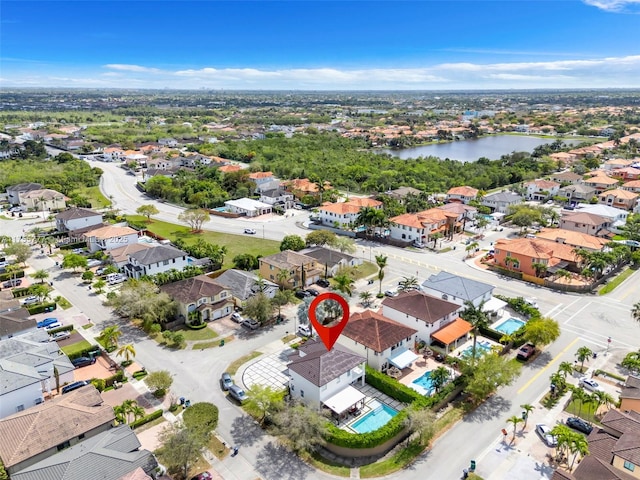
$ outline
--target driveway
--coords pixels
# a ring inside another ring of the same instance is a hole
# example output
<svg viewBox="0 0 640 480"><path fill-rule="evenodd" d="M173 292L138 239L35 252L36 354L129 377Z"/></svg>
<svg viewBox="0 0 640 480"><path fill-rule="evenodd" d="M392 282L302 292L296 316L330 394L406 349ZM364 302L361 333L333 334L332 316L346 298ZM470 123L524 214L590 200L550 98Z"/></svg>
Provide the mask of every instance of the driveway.
<svg viewBox="0 0 640 480"><path fill-rule="evenodd" d="M288 378L286 374L287 370L288 357L296 351L291 348L285 348L282 352L271 354L249 365L242 373L242 382L247 389L256 384L272 388L276 390L286 389L288 385Z"/></svg>

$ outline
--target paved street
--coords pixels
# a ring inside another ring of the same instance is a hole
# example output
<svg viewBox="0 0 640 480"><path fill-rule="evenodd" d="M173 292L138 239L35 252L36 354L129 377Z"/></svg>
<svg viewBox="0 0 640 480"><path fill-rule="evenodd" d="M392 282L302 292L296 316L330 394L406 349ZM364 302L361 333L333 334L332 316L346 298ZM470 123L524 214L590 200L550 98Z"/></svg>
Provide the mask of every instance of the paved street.
<svg viewBox="0 0 640 480"><path fill-rule="evenodd" d="M511 478L524 479L548 478L549 472L535 460L527 460L526 454L517 454L517 448L528 451L528 444L537 441L533 429L511 449L501 446L501 429L506 428L506 419L521 412L519 405L526 403L536 404L549 387L548 377L562 361L573 362L576 349L585 344L601 354L598 361L606 361L607 348L610 356L620 356L626 351L637 348L638 326L630 316L630 308L640 297L637 271L609 296L562 294L516 281L476 268L471 261L463 261L465 251L461 244L447 253L437 254L428 251L406 250L359 241L358 255L367 260L379 253L389 257L383 289L394 287L403 276L417 276L421 282L432 273L445 270L496 285L496 293L512 296L535 297L543 313L558 320L562 328L562 336L533 362L523 367L523 373L513 385L501 389L491 399L438 439L433 448L422 456L416 464L389 477L413 480L458 478L471 459L478 461L478 473L487 479ZM135 342L137 354L136 360L150 370L168 369L174 376L173 394L195 401L211 401L220 407L219 435L228 443L241 446L239 455L215 465L225 479L253 480L258 476L267 479L320 479L333 477L314 470L281 448L220 391L218 378L233 360L255 350L268 354L277 354L282 348L281 338L295 330L294 320L236 340L223 347L204 350L168 351L116 317L74 276L57 268L49 257L38 255L29 260L35 269L48 268L57 291L73 303L78 312L86 314L96 326L84 332L89 337L95 335L105 326L115 322L120 323L124 332L123 343ZM113 164L93 163L105 171L102 186L107 195L112 195L118 209L132 214L141 203L153 203L162 211L156 218L173 222L180 209L145 197L132 186L134 179ZM300 213L297 217L264 222L264 237L276 240L289 233L308 234L297 223L306 216ZM247 225L247 221L215 218L204 228L240 234ZM2 231L13 236L20 236L27 220L1 220ZM553 424L555 413L536 409L530 422L538 418ZM480 247L485 249L503 233L488 232ZM378 284L369 285L363 279L356 284L357 291L368 289L377 294Z"/></svg>

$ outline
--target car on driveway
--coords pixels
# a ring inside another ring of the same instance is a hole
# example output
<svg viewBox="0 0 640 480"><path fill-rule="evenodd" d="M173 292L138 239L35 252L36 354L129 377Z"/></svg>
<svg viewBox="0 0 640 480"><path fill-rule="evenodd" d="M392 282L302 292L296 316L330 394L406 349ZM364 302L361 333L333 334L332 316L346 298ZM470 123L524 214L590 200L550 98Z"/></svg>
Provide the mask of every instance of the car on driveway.
<svg viewBox="0 0 640 480"><path fill-rule="evenodd" d="M518 350L517 355L517 359L525 361L529 359L535 352L535 348L534 346L530 344L525 344L527 345L524 345Z"/></svg>
<svg viewBox="0 0 640 480"><path fill-rule="evenodd" d="M547 425L543 424L536 424L536 432L541 438L545 443L548 447L553 447L557 446L557 440L555 436L550 433L551 429Z"/></svg>
<svg viewBox="0 0 640 480"><path fill-rule="evenodd" d="M315 283L319 286L324 288L328 288L330 286L330 282L328 280L324 279L320 279Z"/></svg>
<svg viewBox="0 0 640 480"><path fill-rule="evenodd" d="M54 330L59 328L63 326L63 324L59 322L54 322L44 327L46 331Z"/></svg>
<svg viewBox="0 0 640 480"><path fill-rule="evenodd" d="M255 229L245 228L244 231L245 234L255 235L256 234L256 230Z"/></svg>
<svg viewBox="0 0 640 480"><path fill-rule="evenodd" d="M577 417L569 417L565 422L567 426L574 429L586 434L590 434L593 428L590 424L581 418Z"/></svg>
<svg viewBox="0 0 640 480"><path fill-rule="evenodd" d="M191 478L191 480L211 480L213 479L212 474L207 471L205 471Z"/></svg>
<svg viewBox="0 0 640 480"><path fill-rule="evenodd" d="M79 357L72 360L71 361L71 362L75 368L79 368L91 365L95 363L96 359L95 358L87 357Z"/></svg>
<svg viewBox="0 0 640 480"><path fill-rule="evenodd" d="M599 384L595 381L589 378L584 377L582 378L581 378L579 382L579 386L583 387L585 389L593 392L601 390Z"/></svg>
<svg viewBox="0 0 640 480"><path fill-rule="evenodd" d="M242 323L241 325L246 328L248 328L252 330L256 330L260 325L256 320L252 319L245 319Z"/></svg>
<svg viewBox="0 0 640 480"><path fill-rule="evenodd" d="M295 292L295 296L300 299L303 299L307 297L311 296L311 294L305 290L298 290Z"/></svg>
<svg viewBox="0 0 640 480"><path fill-rule="evenodd" d="M304 337L310 337L312 334L311 326L302 324L300 325L299 325L297 330L298 334L299 334Z"/></svg>
<svg viewBox="0 0 640 480"><path fill-rule="evenodd" d="M21 303L24 305L30 305L38 303L39 301L37 296L29 296L25 298L24 298Z"/></svg>
<svg viewBox="0 0 640 480"><path fill-rule="evenodd" d="M221 388L225 391L227 391L233 384L233 380L230 374L226 372L224 372L221 376L220 382L221 384Z"/></svg>
<svg viewBox="0 0 640 480"><path fill-rule="evenodd" d="M321 293L318 290L311 288L304 290L312 296L317 296Z"/></svg>
<svg viewBox="0 0 640 480"><path fill-rule="evenodd" d="M69 331L60 331L50 335L49 340L52 341L64 340L65 339L70 338L71 334Z"/></svg>
<svg viewBox="0 0 640 480"><path fill-rule="evenodd" d="M236 312L235 312L231 314L231 318L234 322L238 323L242 323L244 320L244 319L240 313Z"/></svg>
<svg viewBox="0 0 640 480"><path fill-rule="evenodd" d="M242 403L248 399L248 397L242 388L234 384L228 388L229 395L240 403Z"/></svg>
<svg viewBox="0 0 640 480"><path fill-rule="evenodd" d="M3 288L11 288L19 286L22 284L22 279L10 279L2 284Z"/></svg>
<svg viewBox="0 0 640 480"><path fill-rule="evenodd" d="M59 323L58 319L54 317L49 317L37 322L37 328L45 328L53 324L58 323Z"/></svg>
<svg viewBox="0 0 640 480"><path fill-rule="evenodd" d="M397 294L399 294L397 290L387 290L384 292L385 296L390 297L394 297L399 295Z"/></svg>

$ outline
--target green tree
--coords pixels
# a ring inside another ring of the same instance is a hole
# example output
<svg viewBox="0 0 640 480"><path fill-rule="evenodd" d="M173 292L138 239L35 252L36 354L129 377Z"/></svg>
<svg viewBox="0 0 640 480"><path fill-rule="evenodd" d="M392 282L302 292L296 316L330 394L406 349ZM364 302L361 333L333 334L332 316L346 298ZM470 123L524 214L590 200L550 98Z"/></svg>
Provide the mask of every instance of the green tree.
<svg viewBox="0 0 640 480"><path fill-rule="evenodd" d="M621 366L630 370L635 373L640 372L640 351L634 351L636 352L631 352L626 355L625 356L621 363Z"/></svg>
<svg viewBox="0 0 640 480"><path fill-rule="evenodd" d="M278 290L274 296L271 300L273 306L277 308L278 312L278 317L281 317L281 308L286 305L292 302L295 297L291 290Z"/></svg>
<svg viewBox="0 0 640 480"><path fill-rule="evenodd" d="M428 443L435 433L435 423L436 419L435 415L431 410L419 407L412 407L414 406L408 408L405 422L410 432L414 433L418 435L418 443L421 445Z"/></svg>
<svg viewBox="0 0 640 480"><path fill-rule="evenodd" d="M379 295L382 295L382 282L384 278L385 274L384 270L387 264L387 257L381 254L375 256L376 263L378 267L378 272L377 276L379 281Z"/></svg>
<svg viewBox="0 0 640 480"><path fill-rule="evenodd" d="M199 460L207 442L208 438L200 429L192 429L185 427L183 423L179 422L170 422L161 432L158 437L161 445L157 452L162 462L168 469L172 473L176 475L182 480L186 480L188 478L189 469Z"/></svg>
<svg viewBox="0 0 640 480"><path fill-rule="evenodd" d="M582 435L578 434L574 434L571 438L569 444L569 451L573 456L571 463L569 466L569 471L573 471L573 467L578 455L583 457L589 454L589 449L587 439Z"/></svg>
<svg viewBox="0 0 640 480"><path fill-rule="evenodd" d="M256 383L249 388L247 390L248 399L245 404L248 410L256 412L259 416L259 421L261 425L263 425L267 417L273 415L284 408L283 393L275 390L268 386L264 386Z"/></svg>
<svg viewBox="0 0 640 480"><path fill-rule="evenodd" d="M30 275L33 279L40 280L40 283L44 283L45 280L49 277L49 273L45 270L44 269L40 269Z"/></svg>
<svg viewBox="0 0 640 480"><path fill-rule="evenodd" d="M146 205L142 205L136 209L136 213L140 215L145 216L147 219L147 223L150 223L150 218L152 215L156 215L160 212L159 211L155 205L151 204L144 204Z"/></svg>
<svg viewBox="0 0 640 480"><path fill-rule="evenodd" d="M35 284L30 287L30 293L38 297L39 301L41 302L48 298L51 292L51 290L49 286L45 284Z"/></svg>
<svg viewBox="0 0 640 480"><path fill-rule="evenodd" d="M585 361L592 357L593 352L591 349L586 346L582 346L576 351L575 356L576 356L578 361L582 363L580 369L581 373L584 373L584 365Z"/></svg>
<svg viewBox="0 0 640 480"><path fill-rule="evenodd" d="M117 348L119 339L122 335L122 331L118 325L112 325L103 329L99 337L107 349L112 348Z"/></svg>
<svg viewBox="0 0 640 480"><path fill-rule="evenodd" d="M15 257L16 263L20 264L24 264L31 254L31 250L30 246L25 243L18 242L8 244L4 248L4 254L7 256L11 256Z"/></svg>
<svg viewBox="0 0 640 480"><path fill-rule="evenodd" d="M202 231L202 225L206 222L210 220L210 215L206 210L200 209L187 209L178 215L178 220L187 224L191 227L192 232L197 233Z"/></svg>
<svg viewBox="0 0 640 480"><path fill-rule="evenodd" d="M340 273L333 278L333 283L335 289L348 295L351 297L352 293L352 287L354 283L354 279L347 273Z"/></svg>
<svg viewBox="0 0 640 480"><path fill-rule="evenodd" d="M353 254L356 252L356 246L355 241L351 238L343 236L337 236L331 245L332 246L337 249L342 253Z"/></svg>
<svg viewBox="0 0 640 480"><path fill-rule="evenodd" d="M208 438L218 425L219 415L219 411L217 406L211 403L205 402L199 402L192 405L183 412L183 421L186 427L193 430L198 430Z"/></svg>
<svg viewBox="0 0 640 480"><path fill-rule="evenodd" d="M173 383L173 379L169 371L163 370L152 372L145 377L145 382L150 389L155 393L158 392L162 392L166 393L169 389Z"/></svg>
<svg viewBox="0 0 640 480"><path fill-rule="evenodd" d="M590 395L583 389L579 387L572 387L572 393L571 398L574 402L578 403L578 412L577 417L581 417L582 408L585 403L588 403Z"/></svg>
<svg viewBox="0 0 640 480"><path fill-rule="evenodd" d="M430 377L431 381L436 393L438 393L443 386L449 381L451 376L450 372L447 368L443 366L439 366L432 371Z"/></svg>
<svg viewBox="0 0 640 480"><path fill-rule="evenodd" d="M93 286L95 293L99 295L103 293L104 289L106 286L106 281L101 279L100 279L95 282L94 282Z"/></svg>
<svg viewBox="0 0 640 480"><path fill-rule="evenodd" d="M278 412L274 417L274 422L276 426L276 432L281 435L294 452L313 451L317 447L323 444L323 439L326 434L327 428L327 424L326 419L313 410L300 403L297 403L292 406Z"/></svg>
<svg viewBox="0 0 640 480"><path fill-rule="evenodd" d="M538 318L532 318L525 324L523 337L526 341L531 343L536 346L540 346L549 344L556 340L560 335L560 328L558 322L548 317L542 317Z"/></svg>
<svg viewBox="0 0 640 480"><path fill-rule="evenodd" d="M566 380L567 376L568 375L573 375L574 369L574 365L570 362L564 361L559 364L558 371Z"/></svg>
<svg viewBox="0 0 640 480"><path fill-rule="evenodd" d="M315 245L320 246L329 245L333 245L337 237L335 233L327 230L316 230L306 235L305 241L307 246Z"/></svg>
<svg viewBox="0 0 640 480"><path fill-rule="evenodd" d="M258 258L253 255L249 254L241 254L233 257L234 268L241 270L248 271L255 270L259 268L259 262Z"/></svg>
<svg viewBox="0 0 640 480"><path fill-rule="evenodd" d="M368 291L363 291L359 293L359 297L361 301L362 307L363 305L366 309L367 308L371 305L373 295Z"/></svg>
<svg viewBox="0 0 640 480"><path fill-rule="evenodd" d="M523 414L524 424L522 430L525 430L527 425L528 419L531 413L534 409L535 408L533 405L529 404L523 404L519 406L523 409Z"/></svg>
<svg viewBox="0 0 640 480"><path fill-rule="evenodd" d="M136 353L135 348L133 344L128 344L121 346L118 350L115 356L124 356L126 362L130 362L136 355Z"/></svg>
<svg viewBox="0 0 640 480"><path fill-rule="evenodd" d="M79 254L69 253L64 256L62 263L62 268L67 269L72 269L75 271L80 268L85 269L88 267L88 261L86 257Z"/></svg>
<svg viewBox="0 0 640 480"><path fill-rule="evenodd" d="M507 423L513 424L513 428L512 441L515 440L516 430L518 424L524 422L524 420L520 417L515 415L507 419Z"/></svg>
<svg viewBox="0 0 640 480"><path fill-rule="evenodd" d="M248 318L254 319L262 325L264 325L271 317L273 313L273 305L268 297L264 293L260 292L246 300L243 307L243 311Z"/></svg>
<svg viewBox="0 0 640 480"><path fill-rule="evenodd" d="M516 361L509 360L494 353L488 353L478 358L475 365L470 364L462 366L467 379L464 390L475 404L480 403L496 390L498 387L511 384L518 375L521 367Z"/></svg>
<svg viewBox="0 0 640 480"><path fill-rule="evenodd" d="M93 271L89 270L87 270L83 272L81 277L85 282L90 283L93 279L95 275Z"/></svg>
<svg viewBox="0 0 640 480"><path fill-rule="evenodd" d="M485 302L483 300L477 308L471 301L464 301L465 310L460 313L460 317L471 324L473 328L472 332L473 334L473 340L472 351L471 364L475 363L476 359L476 349L478 332L479 330L488 326L488 318L486 312L483 310Z"/></svg>
<svg viewBox="0 0 640 480"><path fill-rule="evenodd" d="M282 239L280 246L280 251L291 250L295 251L299 251L305 248L305 241L298 235L287 235Z"/></svg>
<svg viewBox="0 0 640 480"><path fill-rule="evenodd" d="M115 313L122 317L133 319L143 319L145 331L154 323L163 324L176 317L177 311L177 305L165 292L160 292L157 286L153 283L149 281L139 280L130 280L121 287L118 295L109 299L107 303L112 307Z"/></svg>
<svg viewBox="0 0 640 480"><path fill-rule="evenodd" d="M419 289L419 283L417 278L413 276L405 276L399 281L398 286L398 290L401 292L406 292Z"/></svg>

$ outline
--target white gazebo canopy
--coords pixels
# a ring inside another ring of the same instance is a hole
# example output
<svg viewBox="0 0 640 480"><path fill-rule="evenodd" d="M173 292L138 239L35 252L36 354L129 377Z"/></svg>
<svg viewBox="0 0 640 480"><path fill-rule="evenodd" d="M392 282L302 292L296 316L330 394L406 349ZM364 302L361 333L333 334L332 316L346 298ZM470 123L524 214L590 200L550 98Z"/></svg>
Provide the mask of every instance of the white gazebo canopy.
<svg viewBox="0 0 640 480"><path fill-rule="evenodd" d="M387 359L393 365L401 370L411 365L418 357L415 353L405 348L399 348L393 351L393 355Z"/></svg>
<svg viewBox="0 0 640 480"><path fill-rule="evenodd" d="M486 312L498 312L503 309L507 306L507 303L495 297L492 297L491 299L484 304L483 309Z"/></svg>
<svg viewBox="0 0 640 480"><path fill-rule="evenodd" d="M346 411L364 399L366 396L352 386L348 386L322 403L335 413L340 414Z"/></svg>

